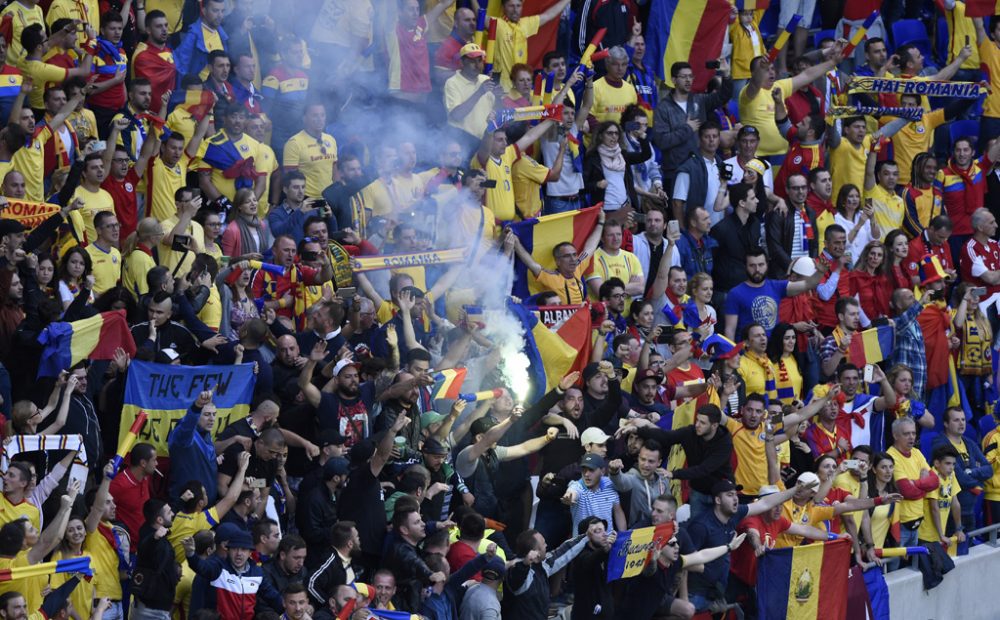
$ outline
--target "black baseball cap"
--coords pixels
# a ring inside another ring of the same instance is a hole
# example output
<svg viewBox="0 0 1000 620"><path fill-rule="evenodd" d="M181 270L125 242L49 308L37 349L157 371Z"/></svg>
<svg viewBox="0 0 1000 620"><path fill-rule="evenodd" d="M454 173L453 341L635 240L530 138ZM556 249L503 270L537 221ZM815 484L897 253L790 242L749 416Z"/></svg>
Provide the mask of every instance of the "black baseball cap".
<svg viewBox="0 0 1000 620"><path fill-rule="evenodd" d="M711 494L714 496L731 491L742 491L743 487L734 483L732 480L724 479L714 483L711 490Z"/></svg>

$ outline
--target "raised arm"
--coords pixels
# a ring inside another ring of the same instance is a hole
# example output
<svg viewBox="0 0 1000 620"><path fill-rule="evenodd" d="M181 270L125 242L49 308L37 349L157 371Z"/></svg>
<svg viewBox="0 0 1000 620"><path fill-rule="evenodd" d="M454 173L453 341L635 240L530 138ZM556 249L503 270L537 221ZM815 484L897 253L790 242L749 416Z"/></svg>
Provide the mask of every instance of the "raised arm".
<svg viewBox="0 0 1000 620"><path fill-rule="evenodd" d="M27 556L29 565L38 564L62 542L74 502L80 490L80 481L73 480L69 484L66 494L61 496L60 507L54 519L42 533L37 543L29 549ZM110 481L105 474L103 482L105 493L103 497L107 498L107 489ZM105 473L109 472L110 464L105 469ZM104 501L100 505L103 514ZM88 534L93 530L88 529Z"/></svg>
<svg viewBox="0 0 1000 620"><path fill-rule="evenodd" d="M555 439L558 434L558 429L554 427L550 427L544 435L537 437L507 448L506 456L501 460L505 461L512 460L533 454Z"/></svg>
<svg viewBox="0 0 1000 620"><path fill-rule="evenodd" d="M369 464L372 475L377 478L380 474L382 470L391 457L393 446L394 438L405 426L411 422L408 416L400 414L393 423L389 430L384 433L378 445L375 453L370 460Z"/></svg>
<svg viewBox="0 0 1000 620"><path fill-rule="evenodd" d="M517 257L528 269L536 277L541 273L542 267L523 246L517 237L508 229L505 234L512 238L513 238L514 247L514 251Z"/></svg>
<svg viewBox="0 0 1000 620"><path fill-rule="evenodd" d="M821 398L814 398L805 406L796 412L782 418L782 423L785 428L796 426L805 420L809 419L821 411L828 404L831 399L836 397L840 393L841 389L839 385L834 385L828 391L826 395Z"/></svg>
<svg viewBox="0 0 1000 620"><path fill-rule="evenodd" d="M236 502L243 489L242 489L250 459L250 453L246 451L239 453L238 460L237 472L231 481L224 495L217 503L215 507L220 522Z"/></svg>
<svg viewBox="0 0 1000 620"><path fill-rule="evenodd" d="M321 400L321 391L312 382L314 371L317 364L322 363L325 357L327 345L325 340L316 343L311 351L307 362L300 373L297 384L309 405L315 408L319 407Z"/></svg>
<svg viewBox="0 0 1000 620"><path fill-rule="evenodd" d="M560 0L555 4L554 4L542 13L539 16L539 26L542 26L560 16L570 0Z"/></svg>

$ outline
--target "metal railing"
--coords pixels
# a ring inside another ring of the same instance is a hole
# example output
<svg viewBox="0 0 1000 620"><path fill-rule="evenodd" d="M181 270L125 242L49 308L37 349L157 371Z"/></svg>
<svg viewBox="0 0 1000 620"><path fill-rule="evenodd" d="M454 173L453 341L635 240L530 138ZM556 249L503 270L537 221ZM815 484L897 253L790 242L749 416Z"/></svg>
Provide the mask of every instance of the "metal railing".
<svg viewBox="0 0 1000 620"><path fill-rule="evenodd" d="M966 533L967 538L988 536L987 540L982 544L987 544L993 547L998 547L998 536L1000 532L1000 523L999 523L980 528Z"/></svg>

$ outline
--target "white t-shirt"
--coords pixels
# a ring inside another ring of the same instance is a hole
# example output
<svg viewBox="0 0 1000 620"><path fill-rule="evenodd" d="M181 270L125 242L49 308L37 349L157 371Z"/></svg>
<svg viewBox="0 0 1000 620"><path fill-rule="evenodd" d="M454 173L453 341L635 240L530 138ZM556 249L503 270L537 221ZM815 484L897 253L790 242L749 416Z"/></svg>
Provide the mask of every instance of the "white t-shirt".
<svg viewBox="0 0 1000 620"><path fill-rule="evenodd" d="M557 180L546 183L546 196L571 196L581 193L584 187L582 172L573 171L573 163L568 147L563 158L563 165L561 173ZM542 139L541 144L542 155L545 166L552 169L555 165L560 146L559 142ZM572 128L573 133L577 132L576 128Z"/></svg>
<svg viewBox="0 0 1000 620"><path fill-rule="evenodd" d="M604 211L611 211L620 209L623 204L629 200L629 196L625 184L625 171L614 171L606 168L603 168L604 177L608 184L605 190L604 207Z"/></svg>

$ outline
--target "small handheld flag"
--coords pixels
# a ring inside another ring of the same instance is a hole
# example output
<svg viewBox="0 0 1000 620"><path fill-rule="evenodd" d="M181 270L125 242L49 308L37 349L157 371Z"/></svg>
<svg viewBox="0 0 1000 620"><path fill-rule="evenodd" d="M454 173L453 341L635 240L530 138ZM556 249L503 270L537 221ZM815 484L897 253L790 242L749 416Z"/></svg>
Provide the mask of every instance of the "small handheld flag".
<svg viewBox="0 0 1000 620"><path fill-rule="evenodd" d="M802 15L795 14L791 19L784 29L779 35L772 48L768 53L768 60L772 63L776 60L780 52L784 47L797 27L802 18Z"/></svg>
<svg viewBox="0 0 1000 620"><path fill-rule="evenodd" d="M544 89L542 100L542 105L549 105L552 101L555 76L554 72L546 74L545 78Z"/></svg>
<svg viewBox="0 0 1000 620"><path fill-rule="evenodd" d="M116 451L116 454L112 461L113 465L113 470L109 478L112 479L118 474L124 462L125 456L130 452L147 420L147 412L140 410L128 432L120 443Z"/></svg>
<svg viewBox="0 0 1000 620"><path fill-rule="evenodd" d="M460 397L459 391L467 373L467 369L463 368L442 370L434 375L435 383L432 393L433 400L442 399L456 399Z"/></svg>
<svg viewBox="0 0 1000 620"><path fill-rule="evenodd" d="M605 28L600 28L595 34L582 55L580 61L580 65L593 69L593 56L608 30Z"/></svg>
<svg viewBox="0 0 1000 620"><path fill-rule="evenodd" d="M532 95L532 101L533 105L541 105L545 79L545 75L540 72L535 74Z"/></svg>
<svg viewBox="0 0 1000 620"><path fill-rule="evenodd" d="M875 10L866 18L861 27L856 30L852 36L848 44L843 51L843 56L845 57L849 56L854 49L865 39L867 31L873 25L879 14L879 10Z"/></svg>
<svg viewBox="0 0 1000 620"><path fill-rule="evenodd" d="M76 558L47 562L26 566L18 566L0 571L0 582L19 580L34 577L46 576L57 573L81 573L87 576L93 576L93 571L90 566L91 556L83 556Z"/></svg>
<svg viewBox="0 0 1000 620"><path fill-rule="evenodd" d="M883 558L889 558L902 557L910 555L924 555L928 554L928 549L923 546L915 546L913 547L883 548L878 548L874 549L876 557Z"/></svg>
<svg viewBox="0 0 1000 620"><path fill-rule="evenodd" d="M485 400L489 400L498 398L502 395L503 390L498 388L498 389L489 390L472 393L460 393L457 398L469 402L473 402Z"/></svg>
<svg viewBox="0 0 1000 620"><path fill-rule="evenodd" d="M256 260L249 260L248 263L251 268L265 271L278 276L283 276L285 273L285 269L277 265Z"/></svg>

